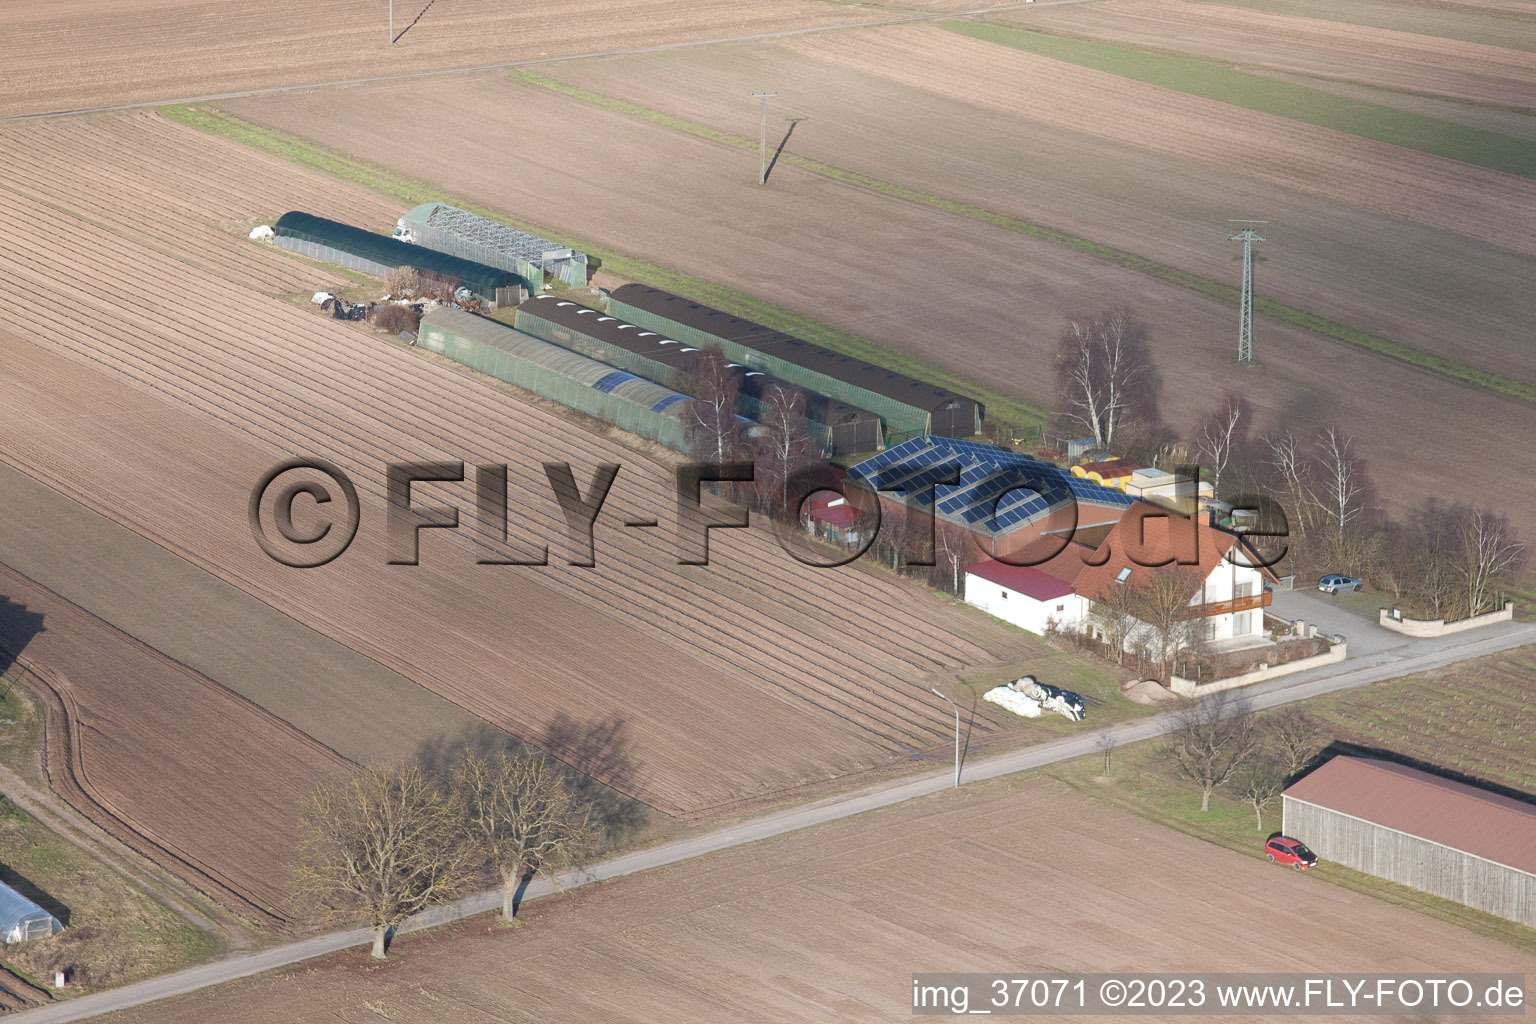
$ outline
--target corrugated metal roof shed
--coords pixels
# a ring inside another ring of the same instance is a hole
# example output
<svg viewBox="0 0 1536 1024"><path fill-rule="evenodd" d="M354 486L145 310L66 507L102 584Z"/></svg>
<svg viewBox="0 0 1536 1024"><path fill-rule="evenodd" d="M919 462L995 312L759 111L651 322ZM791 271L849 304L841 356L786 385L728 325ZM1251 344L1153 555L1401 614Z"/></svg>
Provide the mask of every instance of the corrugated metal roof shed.
<svg viewBox="0 0 1536 1024"><path fill-rule="evenodd" d="M691 355L698 348L574 301L544 294L530 299L518 306L518 328L597 359L643 374L675 389L685 388ZM760 422L773 387L782 387L804 396L805 415L817 439L830 454L837 455L878 450L884 443L878 415L786 381L771 374L739 367L740 390L744 401L738 402L738 412Z"/></svg>
<svg viewBox="0 0 1536 1024"><path fill-rule="evenodd" d="M767 369L798 384L880 414L891 430L970 434L980 430L982 408L977 401L937 386L857 359L665 291L638 284L628 284L612 291L613 310L647 327L663 330L664 322L726 342L731 357L759 369Z"/></svg>
<svg viewBox="0 0 1536 1024"><path fill-rule="evenodd" d="M543 273L548 272L576 288L587 284L587 255L567 246L440 202L428 202L412 208L401 217L402 226L408 225L416 242L440 248L456 255L514 272L528 279L532 291L542 288Z"/></svg>
<svg viewBox="0 0 1536 1024"><path fill-rule="evenodd" d="M991 559L965 567L965 572L994 583L1038 601L1046 601L1074 593L1073 586L1035 567L1010 564Z"/></svg>
<svg viewBox="0 0 1536 1024"><path fill-rule="evenodd" d="M0 883L0 935L6 943L15 943L50 936L64 930L60 921L37 904L8 885Z"/></svg>
<svg viewBox="0 0 1536 1024"><path fill-rule="evenodd" d="M1536 874L1536 806L1389 761L1340 755L1333 758L1285 790L1284 797L1305 802L1477 856L1525 872Z"/></svg>
<svg viewBox="0 0 1536 1024"><path fill-rule="evenodd" d="M685 451L685 427L689 409L684 396L654 382L630 374L492 320L449 307L437 307L423 315L419 333L420 346L652 440Z"/></svg>

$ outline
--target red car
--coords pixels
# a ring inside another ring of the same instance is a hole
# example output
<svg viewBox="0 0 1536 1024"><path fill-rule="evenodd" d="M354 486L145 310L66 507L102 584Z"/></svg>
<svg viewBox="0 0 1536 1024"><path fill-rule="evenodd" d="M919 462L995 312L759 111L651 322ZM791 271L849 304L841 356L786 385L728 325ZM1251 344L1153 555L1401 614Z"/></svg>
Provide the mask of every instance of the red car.
<svg viewBox="0 0 1536 1024"><path fill-rule="evenodd" d="M1317 856L1300 841L1282 836L1270 839L1266 845L1267 856L1270 861L1290 865L1297 870L1313 867L1317 862Z"/></svg>

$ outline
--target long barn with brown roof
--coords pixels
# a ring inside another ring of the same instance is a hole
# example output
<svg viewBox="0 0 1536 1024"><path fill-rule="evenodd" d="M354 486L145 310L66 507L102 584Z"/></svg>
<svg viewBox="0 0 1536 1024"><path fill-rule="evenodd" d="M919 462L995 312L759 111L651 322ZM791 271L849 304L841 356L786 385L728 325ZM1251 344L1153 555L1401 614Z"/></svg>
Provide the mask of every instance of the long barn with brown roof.
<svg viewBox="0 0 1536 1024"><path fill-rule="evenodd" d="M1389 761L1338 755L1286 789L1283 795L1283 829L1286 835L1303 841L1322 858L1530 926L1536 926L1536 805Z"/></svg>

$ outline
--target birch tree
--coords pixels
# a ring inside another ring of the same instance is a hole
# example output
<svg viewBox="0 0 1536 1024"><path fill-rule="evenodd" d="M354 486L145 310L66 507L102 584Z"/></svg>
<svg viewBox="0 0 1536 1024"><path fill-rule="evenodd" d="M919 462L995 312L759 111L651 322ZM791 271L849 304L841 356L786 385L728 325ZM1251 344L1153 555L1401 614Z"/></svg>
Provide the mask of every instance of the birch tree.
<svg viewBox="0 0 1536 1024"><path fill-rule="evenodd" d="M768 499L775 515L784 516L787 512L787 492L790 479L807 464L814 446L807 427L804 392L774 384L764 397L763 433L758 442L759 478L768 488Z"/></svg>
<svg viewBox="0 0 1536 1024"><path fill-rule="evenodd" d="M1122 426L1140 416L1148 415L1155 401L1155 378L1147 347L1145 327L1123 306L1093 317L1068 319L1059 341L1056 363L1061 415L1090 433L1098 446L1112 447Z"/></svg>
<svg viewBox="0 0 1536 1024"><path fill-rule="evenodd" d="M1211 472L1213 489L1219 497L1223 492L1221 488L1222 478L1234 461L1242 459L1246 455L1248 444L1248 431L1252 416L1251 407L1245 397L1237 392L1228 392L1219 408L1204 419L1195 430L1193 441L1202 466Z"/></svg>
<svg viewBox="0 0 1536 1024"><path fill-rule="evenodd" d="M346 780L320 783L305 802L300 815L300 839L295 874L296 897L312 905L337 911L357 910L373 930L372 957L384 959L389 933L412 914L456 898L471 881L471 855L462 842L451 803L414 764L363 767Z"/></svg>
<svg viewBox="0 0 1536 1024"><path fill-rule="evenodd" d="M1337 542L1342 543L1349 529L1361 522L1367 509L1369 489L1365 465L1354 449L1353 439L1337 427L1331 425L1320 430L1314 442L1311 454L1308 491L1311 502L1329 526Z"/></svg>
<svg viewBox="0 0 1536 1024"><path fill-rule="evenodd" d="M718 463L732 461L740 454L742 447L741 429L736 416L736 404L740 380L721 348L710 347L697 351L688 369L685 390L691 397L685 419L685 425L692 454L703 460Z"/></svg>
<svg viewBox="0 0 1536 1024"><path fill-rule="evenodd" d="M1516 539L1507 518L1478 507L1463 507L1457 517L1457 530L1466 616L1477 615L1492 602L1494 588L1521 565L1525 545Z"/></svg>

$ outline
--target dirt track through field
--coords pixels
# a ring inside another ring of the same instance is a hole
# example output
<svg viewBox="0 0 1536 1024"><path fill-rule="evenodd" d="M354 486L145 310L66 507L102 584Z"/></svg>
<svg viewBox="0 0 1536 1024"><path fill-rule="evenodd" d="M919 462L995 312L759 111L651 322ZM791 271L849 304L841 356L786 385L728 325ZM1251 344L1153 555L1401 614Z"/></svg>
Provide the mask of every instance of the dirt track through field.
<svg viewBox="0 0 1536 1024"><path fill-rule="evenodd" d="M1240 108L925 26L839 34L785 43L796 50L946 96L1113 139L1164 154L1191 156L1223 169L1482 240L1528 255L1536 255L1536 224L1508 212L1536 207L1536 181Z"/></svg>
<svg viewBox="0 0 1536 1024"><path fill-rule="evenodd" d="M1101 3L999 16L999 20L1023 28L1055 32L1142 49L1169 51L1220 61L1340 78L1355 82L1507 106L1532 107L1532 82L1536 77L1536 53L1396 31L1234 8L1191 0L1105 0Z"/></svg>
<svg viewBox="0 0 1536 1024"><path fill-rule="evenodd" d="M295 842L298 805L312 784L346 771L347 761L249 702L122 633L9 568L0 565L0 592L9 601L0 628L0 650L17 660L47 709L47 748L44 761L52 787L99 826L245 916L282 923L294 915L285 898L287 863Z"/></svg>
<svg viewBox="0 0 1536 1024"><path fill-rule="evenodd" d="M538 902L520 929L503 929L483 918L401 942L388 970L369 969L362 950L127 1012L123 1020L179 1024L263 1014L302 1024L365 1016L384 1006L400 1018L481 1024L497 1021L695 1021L735 1019L793 1022L910 1020L913 971L1078 972L1266 971L1289 972L1536 971L1536 958L1427 917L1215 846L1104 807L1052 780L1033 776L927 799ZM1305 935L1305 942L1275 942L1275 935Z"/></svg>
<svg viewBox="0 0 1536 1024"><path fill-rule="evenodd" d="M85 202L101 168L59 173L59 158L137 142L135 172L156 183L123 199L153 209L197 186L206 159L181 162L175 147L205 145L226 156L244 152L148 114L100 122L38 123L17 131L4 159L20 184L0 199L14 237L14 257L0 268L10 320L49 347L15 376L11 461L278 607L514 733L537 741L556 731L577 763L665 811L695 810L888 762L907 747L942 743L948 727L926 685L966 667L1016 657L1031 647L980 616L931 601L913 604L913 590L855 569L831 575L800 567L758 533L716 540L717 563L707 568L677 567L671 550L600 530L598 569L464 569L475 549L429 538L421 568L386 570L381 529L366 530L346 559L316 572L283 571L258 554L244 521L245 493L276 453L323 456L353 471L367 504L382 508L382 463L401 457L509 461L528 535L553 540L558 561L565 529L538 464L543 459L571 460L583 481L596 461L627 462L608 504L619 511L665 513L674 500L665 470L435 362L283 302L265 299L190 265L166 275L162 250L257 214L272 168L235 171L204 191L204 223L166 217L149 239L125 238L44 204ZM95 254L84 298L67 308L19 300L81 273L69 251ZM357 191L284 167L292 205L326 213L329 193ZM580 742L616 730L630 746L615 765L603 765ZM50 420L88 391L97 397L46 445ZM296 266L285 254L250 247L275 265L273 287ZM266 178L253 200L238 193L244 175ZM57 357L110 368L111 376L69 369ZM153 464L168 445L186 454L178 467ZM140 421L156 423L156 439L136 432ZM462 508L474 507L466 488L453 488Z"/></svg>

